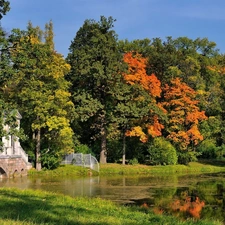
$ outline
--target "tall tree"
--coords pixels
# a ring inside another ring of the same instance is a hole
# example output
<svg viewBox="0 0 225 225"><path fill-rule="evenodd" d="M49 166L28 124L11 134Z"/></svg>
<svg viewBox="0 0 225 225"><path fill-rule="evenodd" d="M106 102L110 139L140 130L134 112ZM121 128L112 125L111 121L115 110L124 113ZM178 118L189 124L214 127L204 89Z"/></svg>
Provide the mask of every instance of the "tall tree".
<svg viewBox="0 0 225 225"><path fill-rule="evenodd" d="M7 124L11 127L10 131L11 135L14 135L21 138L21 132L18 131L16 121L16 113L15 106L11 104L10 103L7 98L4 88L7 80L10 75L11 71L10 58L10 45L7 39L7 35L1 25L1 20L6 13L10 10L10 5L9 1L1 0L0 1L0 88L0 137L5 136L7 136L7 134L3 129L3 124ZM0 140L0 146L1 144L1 138Z"/></svg>
<svg viewBox="0 0 225 225"><path fill-rule="evenodd" d="M142 120L142 124L137 127L132 127L131 131L127 131L127 136L140 136L142 142L147 141L147 137L144 133L140 126L144 126L148 130L148 134L154 137L161 135L161 131L164 126L158 122L159 117L164 117L162 111L160 107L157 103L156 98L161 96L161 83L158 79L154 74L147 75L146 70L147 59L142 57L140 54L136 53L129 52L124 55L124 60L129 66L128 74L124 74L124 77L127 83L131 85L138 84L147 92L150 100L147 107L148 113ZM145 97L140 95L135 101L141 101Z"/></svg>
<svg viewBox="0 0 225 225"><path fill-rule="evenodd" d="M28 136L33 138L35 142L35 155L36 169L40 170L42 165L41 162L41 153L48 151L49 159L51 154L54 154L59 160L61 155L73 150L73 143L72 139L73 133L70 127L69 115L69 111L73 108L73 104L70 100L70 93L68 92L69 82L65 80L64 75L69 72L70 66L65 61L62 56L54 51L52 36L52 30L51 22L47 27L48 29L45 36L45 42L41 39L43 33L39 27L34 28L30 22L27 31L13 30L10 39L13 46L11 53L13 72L9 78L5 90L10 98L16 103L27 124L28 128L26 131L31 131L32 134L27 133Z"/></svg>
<svg viewBox="0 0 225 225"><path fill-rule="evenodd" d="M73 95L73 99L75 106L75 110L79 115L81 123L87 123L89 130L95 130L94 134L96 138L100 139L101 143L100 159L100 163L107 163L107 148L106 144L107 136L107 129L112 120L112 115L114 110L115 104L117 104L115 92L115 87L118 82L121 82L123 67L124 67L122 57L117 48L117 36L114 30L112 30L114 21L112 17L106 18L102 16L99 22L92 20L86 20L81 28L80 28L70 46L67 61L71 66L71 71L67 77L69 81L71 81L73 85L71 91Z"/></svg>
<svg viewBox="0 0 225 225"><path fill-rule="evenodd" d="M163 107L167 110L169 121L168 119L167 129L166 129L168 133L167 137L171 140L180 152L184 152L189 150L194 151L194 146L198 144L203 138L203 137L199 130L199 121L207 119L204 111L200 111L198 106L198 102L196 99L196 92L185 83L178 78L172 80L170 85L166 84L163 90L164 92L163 98L165 102L162 103Z"/></svg>

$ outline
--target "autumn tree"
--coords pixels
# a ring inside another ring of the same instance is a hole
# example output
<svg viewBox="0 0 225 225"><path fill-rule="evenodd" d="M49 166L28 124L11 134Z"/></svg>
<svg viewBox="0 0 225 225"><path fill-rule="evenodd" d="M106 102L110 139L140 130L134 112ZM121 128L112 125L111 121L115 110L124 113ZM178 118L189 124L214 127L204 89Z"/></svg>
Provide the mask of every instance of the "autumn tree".
<svg viewBox="0 0 225 225"><path fill-rule="evenodd" d="M10 53L11 59L12 71L4 89L7 94L9 99L16 104L25 121L22 125L26 127L26 133L34 142L34 146L36 169L40 170L43 163L43 159L42 155L48 156L49 162L52 157L56 159L52 161L52 167L59 163L63 154L73 151L73 132L70 126L70 113L74 105L70 100L70 93L68 92L69 82L65 80L64 76L69 72L70 68L61 55L55 52L53 44L52 23L50 22L46 27L45 36L45 40L42 39L43 35L43 31L38 27L33 27L30 22L26 31L22 31L15 28L9 38L12 46Z"/></svg>
<svg viewBox="0 0 225 225"><path fill-rule="evenodd" d="M198 106L198 102L196 99L196 92L185 83L178 78L171 80L170 86L167 83L163 89L164 94L163 95L164 101L162 104L167 111L168 118L168 122L166 131L168 132L167 138L170 139L180 152L181 153L190 151L194 151L195 147L199 142L203 140L203 137L199 130L199 122L203 120L207 119L205 112L200 110Z"/></svg>
<svg viewBox="0 0 225 225"><path fill-rule="evenodd" d="M142 57L140 54L136 53L129 52L124 55L124 60L129 66L128 74L124 74L124 77L127 83L131 85L137 84L141 86L148 94L151 100L148 105L148 114L145 118L144 126L148 129L148 134L154 137L161 135L161 130L163 129L163 125L159 123L158 118L163 115L162 111L159 105L157 105L156 97L160 97L161 93L161 83L158 79L154 74L147 75L146 70L147 59ZM136 136L140 135L141 141L146 142L148 137L144 133L140 126L138 127L132 127L131 131L127 131L127 136ZM144 96L140 96L135 101L141 101Z"/></svg>

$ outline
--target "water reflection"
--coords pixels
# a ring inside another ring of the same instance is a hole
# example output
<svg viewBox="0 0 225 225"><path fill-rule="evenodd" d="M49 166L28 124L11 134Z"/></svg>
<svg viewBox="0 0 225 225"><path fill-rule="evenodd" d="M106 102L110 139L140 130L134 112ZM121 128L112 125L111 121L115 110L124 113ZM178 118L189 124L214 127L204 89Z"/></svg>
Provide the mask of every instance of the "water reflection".
<svg viewBox="0 0 225 225"><path fill-rule="evenodd" d="M192 216L196 218L204 218L217 219L223 221L225 218L225 177L223 173L218 174L207 174L195 176L177 176L173 175L165 176L132 176L128 177L122 176L104 177L72 178L34 178L26 177L11 179L4 179L0 180L0 187L14 187L22 189L41 189L47 191L62 193L74 197L78 196L97 197L111 200L123 204L134 204L147 209L153 209L155 213L162 214L160 213L171 214L185 218Z"/></svg>

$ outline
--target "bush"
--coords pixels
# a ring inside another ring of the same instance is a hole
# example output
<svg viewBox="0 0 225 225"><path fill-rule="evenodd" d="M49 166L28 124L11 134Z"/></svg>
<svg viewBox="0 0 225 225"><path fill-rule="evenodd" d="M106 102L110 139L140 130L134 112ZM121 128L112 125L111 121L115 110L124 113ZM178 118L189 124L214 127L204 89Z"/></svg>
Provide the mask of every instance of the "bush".
<svg viewBox="0 0 225 225"><path fill-rule="evenodd" d="M48 149L44 149L42 152L41 157L41 163L44 170L44 168L47 169L53 169L57 168L60 164L62 160L62 156L59 153L52 150L50 152Z"/></svg>
<svg viewBox="0 0 225 225"><path fill-rule="evenodd" d="M215 144L213 140L205 139L207 140L202 141L198 147L197 150L200 154L201 152L201 158L208 159L213 159L217 158L217 151L219 150L217 146Z"/></svg>
<svg viewBox="0 0 225 225"><path fill-rule="evenodd" d="M184 150L182 150L177 153L178 157L178 163L181 164L187 165L189 162L193 162L198 161L197 158L198 155L199 157L200 153L192 151Z"/></svg>
<svg viewBox="0 0 225 225"><path fill-rule="evenodd" d="M216 151L217 155L217 159L224 159L225 157L225 144L224 144L219 147L217 147L217 153Z"/></svg>
<svg viewBox="0 0 225 225"><path fill-rule="evenodd" d="M134 159L129 160L129 165L138 165L139 163L137 158L132 158Z"/></svg>
<svg viewBox="0 0 225 225"><path fill-rule="evenodd" d="M148 148L148 151L150 156L150 160L152 164L157 165L161 164L162 165L173 165L177 164L178 156L177 158L176 150L170 142L165 139L161 137L156 137L158 138L155 138Z"/></svg>

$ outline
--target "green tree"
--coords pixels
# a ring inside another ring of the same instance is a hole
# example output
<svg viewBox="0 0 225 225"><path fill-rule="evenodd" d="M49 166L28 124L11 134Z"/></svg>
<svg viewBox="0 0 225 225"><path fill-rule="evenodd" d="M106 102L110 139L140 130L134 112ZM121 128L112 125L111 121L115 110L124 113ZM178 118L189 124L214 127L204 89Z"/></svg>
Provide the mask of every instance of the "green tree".
<svg viewBox="0 0 225 225"><path fill-rule="evenodd" d="M10 9L10 5L9 1L4 0L0 0L0 21L3 17L3 15L7 15L6 14Z"/></svg>
<svg viewBox="0 0 225 225"><path fill-rule="evenodd" d="M34 146L36 169L41 170L41 153L48 151L49 157L53 155L58 163L62 155L73 150L73 132L70 127L69 112L72 111L73 104L70 100L70 94L68 90L70 83L64 79L65 74L69 72L70 66L65 61L61 55L55 52L52 38L52 22L45 26L48 28L45 33L45 41L41 41L43 33L39 27L34 28L29 22L27 31L21 31L17 29L13 31L9 38L14 47L10 50L13 72L8 80L6 90L10 100L16 103L26 123L26 131L28 136L34 140L33 146Z"/></svg>
<svg viewBox="0 0 225 225"><path fill-rule="evenodd" d="M178 159L175 147L167 140L165 138L161 137L156 137L158 138L154 138L151 144L149 144L148 149L149 154L151 163L155 164L168 165L173 165L177 164Z"/></svg>
<svg viewBox="0 0 225 225"><path fill-rule="evenodd" d="M15 106L8 101L7 96L5 92L6 88L6 84L7 80L10 75L11 71L10 60L10 44L7 39L7 35L0 23L0 88L0 137L5 136L9 135L14 135L18 137L23 138L23 133L17 129L16 117L16 113ZM9 1L1 0L0 3L0 21L6 13L10 10L10 5ZM10 132L11 133L6 133L3 129L3 124L7 124L11 127ZM0 138L0 147L1 145L2 139Z"/></svg>
<svg viewBox="0 0 225 225"><path fill-rule="evenodd" d="M100 159L100 163L107 163L107 149L106 142L108 134L108 129L112 121L114 109L118 102L117 96L116 92L121 91L116 89L117 83L123 81L122 73L124 70L124 65L122 57L117 48L117 36L114 30L112 30L114 21L112 17L106 18L102 16L99 22L92 20L86 20L81 28L80 28L70 46L67 61L71 66L71 71L67 77L69 81L71 81L73 85L71 89L75 106L75 112L79 115L80 125L86 128L85 132L89 132L93 136L89 138L96 138L101 141Z"/></svg>

